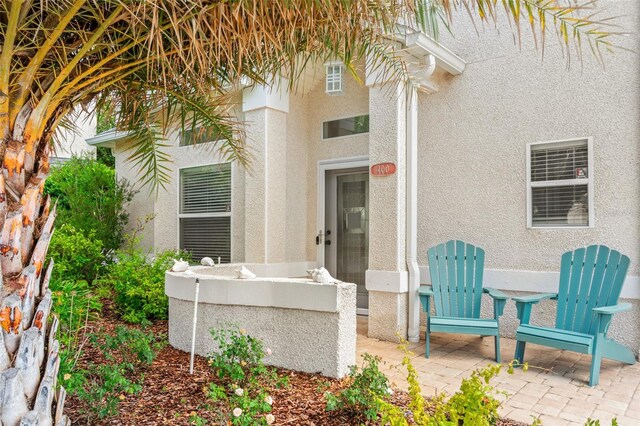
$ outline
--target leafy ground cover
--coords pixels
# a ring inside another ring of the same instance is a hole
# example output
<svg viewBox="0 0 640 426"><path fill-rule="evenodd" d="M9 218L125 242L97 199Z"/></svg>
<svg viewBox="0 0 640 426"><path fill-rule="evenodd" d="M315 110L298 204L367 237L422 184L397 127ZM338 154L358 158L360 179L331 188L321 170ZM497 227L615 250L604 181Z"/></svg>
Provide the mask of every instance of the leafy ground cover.
<svg viewBox="0 0 640 426"><path fill-rule="evenodd" d="M226 382L213 371L208 358L196 356L194 374L189 375L189 354L164 344L150 364L139 365L135 371L125 375L135 380L142 378L139 391L132 393L122 392L117 395L118 409L116 414L101 419L88 416L90 402L75 395L69 396L66 405L68 413L76 424L109 425L159 425L228 424L221 420L221 414L228 413L229 407L224 401L213 402L208 394L212 383L224 386ZM275 420L274 425L331 426L358 425L378 425L380 421L363 419L357 413L347 410L328 411L326 393L337 395L349 387L351 381L330 379L322 376L302 373L276 368L275 373L281 382L286 382L286 386L274 385L266 390L272 398L271 413ZM89 331L116 335L117 328L124 326L138 328L144 327L139 325L132 326L122 320L113 304L105 300L101 316L86 323ZM93 342L87 341L76 367L80 369L105 358L101 349ZM395 390L387 400L407 413L412 398L406 393ZM144 330L158 336L167 336L167 321L157 320ZM496 424L502 426L516 426L522 424L500 418ZM409 424L415 424L412 418L408 417Z"/></svg>

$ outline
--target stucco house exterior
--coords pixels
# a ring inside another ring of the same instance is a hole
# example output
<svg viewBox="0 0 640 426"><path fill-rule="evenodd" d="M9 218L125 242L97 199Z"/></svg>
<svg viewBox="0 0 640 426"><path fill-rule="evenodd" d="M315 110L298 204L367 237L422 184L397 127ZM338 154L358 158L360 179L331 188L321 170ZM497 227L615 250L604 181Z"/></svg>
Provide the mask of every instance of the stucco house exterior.
<svg viewBox="0 0 640 426"><path fill-rule="evenodd" d="M397 332L415 342L422 333L417 285L428 282L427 248L451 239L461 239L486 249L485 284L511 293L557 291L561 255L566 251L600 242L629 255L632 263L621 298L633 304L632 311L615 317L609 334L638 352L640 345L640 63L637 53L620 52L606 56L604 68L586 51L582 63L574 55L570 68L550 34L543 59L526 33L520 50L506 24L499 31L487 30L478 34L462 14L453 27L454 36L444 35L439 44L422 34L408 33L397 40L402 51L414 64L412 85L386 80L362 65L358 81L341 71L340 64L329 64L310 71L294 93L287 92L284 84L276 88L252 87L238 93L238 118L246 122L246 141L253 158L249 169L226 163L209 148L211 144L176 131L169 140L174 174L171 186L156 197L143 188L131 204L131 221L153 215L143 232L141 244L150 250L181 248L192 250L195 260L206 255L222 262L263 264L266 275L291 277L304 276L307 269L325 265L336 278L358 284L357 313L368 315L369 336L394 341ZM126 134L109 132L88 139L89 144L112 147L119 176L136 182L136 172L128 161ZM640 6L632 1L605 2L626 17L623 24L636 35L628 41L637 52ZM517 323L514 304L509 303L500 324L505 335L513 335ZM552 301L536 306L535 322L552 323L556 311Z"/></svg>

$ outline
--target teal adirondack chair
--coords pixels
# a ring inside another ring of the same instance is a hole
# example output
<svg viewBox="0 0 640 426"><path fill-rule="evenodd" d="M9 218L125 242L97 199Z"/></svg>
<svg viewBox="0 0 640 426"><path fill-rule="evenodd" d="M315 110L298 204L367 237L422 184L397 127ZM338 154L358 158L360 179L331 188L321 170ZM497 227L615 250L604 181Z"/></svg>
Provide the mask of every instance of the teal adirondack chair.
<svg viewBox="0 0 640 426"><path fill-rule="evenodd" d="M459 241L449 241L428 249L428 258L431 286L421 286L418 291L427 320L425 357L429 358L430 351L430 332L436 332L495 336L495 360L500 363L500 350L498 317L502 315L508 297L497 289L483 288L484 256L484 250L476 246ZM494 302L494 319L480 319L481 297L484 291L492 297ZM435 308L435 315L431 315L430 308L430 301L433 297Z"/></svg>
<svg viewBox="0 0 640 426"><path fill-rule="evenodd" d="M606 337L613 314L629 310L632 306L627 303L617 304L629 265L629 258L603 245L594 245L565 253L561 260L559 292L514 298L520 323L516 333L516 346L515 359L523 363L526 342L592 355L589 386L598 385L601 361L602 357L608 358L631 364L635 363L634 353L626 347ZM557 315L555 327L542 327L529 324L532 306L544 299L557 300Z"/></svg>

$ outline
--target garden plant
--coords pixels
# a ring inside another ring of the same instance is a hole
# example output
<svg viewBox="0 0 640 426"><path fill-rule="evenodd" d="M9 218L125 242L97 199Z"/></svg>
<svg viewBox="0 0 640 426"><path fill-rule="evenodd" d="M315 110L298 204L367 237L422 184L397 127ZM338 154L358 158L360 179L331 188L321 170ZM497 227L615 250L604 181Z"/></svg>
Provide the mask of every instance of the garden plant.
<svg viewBox="0 0 640 426"><path fill-rule="evenodd" d="M273 398L267 390L271 387L280 387L286 385L286 379L279 379L276 372L265 365L263 359L271 353L271 349L265 348L260 340L247 334L245 330L228 325L223 327L211 329L211 334L217 349L210 354L208 362L218 381L210 383L206 393L211 402L223 402L223 410L212 410L212 420L241 426L260 425L269 425L274 423L276 419L270 412L273 402ZM196 415L190 419L193 424L206 424L207 420Z"/></svg>
<svg viewBox="0 0 640 426"><path fill-rule="evenodd" d="M231 115L228 89L246 80L254 84L274 84L283 75L294 87L305 66L335 57L343 61L347 69L354 73L356 62L367 59L371 65L400 78L406 78L407 66L388 49L387 37L398 21L415 22L417 27L434 36L453 19L453 9L466 8L477 20L490 24L503 6L519 37L521 26L530 26L544 44L546 28L554 28L564 52L589 44L595 54L612 45L611 34L606 31L607 22L582 13L582 2L516 0L507 2L476 0L435 1L419 0L397 0L385 2L362 0L317 1L261 1L111 0L28 1L12 0L0 2L0 184L0 263L4 287L0 309L4 314L2 325L8 352L13 352L31 327L53 335L47 323L30 323L41 300L48 300L45 260L54 227L57 207L42 191L52 168L48 161L61 128L74 128L76 115L81 109L111 111L116 129L127 131L131 141L128 159L142 171L141 180L159 190L170 179L169 158L164 140L168 132L177 128L213 127L221 137L213 146L226 159L250 165L250 157L244 148L241 124ZM23 397L15 362L0 373L7 383L0 404L20 408L2 411L0 419L5 425L13 426L25 418L50 417L52 390L40 394L37 399ZM117 244L119 238L95 231L105 248ZM68 223L77 229L90 219L79 216L79 222ZM55 383L54 366L45 377ZM157 315L155 310L143 313L144 317ZM84 200L71 197L68 202L80 203ZM120 217L111 226L119 227Z"/></svg>

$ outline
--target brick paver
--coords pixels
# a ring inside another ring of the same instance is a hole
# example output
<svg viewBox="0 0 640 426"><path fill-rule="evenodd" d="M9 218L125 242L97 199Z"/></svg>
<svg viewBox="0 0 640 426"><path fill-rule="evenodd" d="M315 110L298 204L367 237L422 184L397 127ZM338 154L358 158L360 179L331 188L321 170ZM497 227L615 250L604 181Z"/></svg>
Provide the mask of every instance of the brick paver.
<svg viewBox="0 0 640 426"><path fill-rule="evenodd" d="M640 362L633 365L624 365L615 361L603 360L602 364L600 384L592 388L588 386L590 356L528 344L525 358L530 364L541 369L531 368L526 373L517 368L513 375L508 375L505 368L492 382L496 388L508 393L499 412L502 416L530 424L536 416L545 425L583 425L588 417L600 419L602 426L608 426L612 418L616 417L620 426L640 426ZM437 392L453 393L457 390L462 379L469 376L473 370L493 362L493 338L482 338L475 336L433 333L431 337L432 347L430 359L424 358L424 341L410 344L409 348L413 352L412 361L419 375L419 381L424 394L431 397ZM384 360L381 369L397 387L406 390L406 372L400 364L403 355L394 343L380 341L366 337L367 326L366 317L358 317L357 359L365 352L379 356ZM515 340L501 338L501 356L506 363L514 356Z"/></svg>

